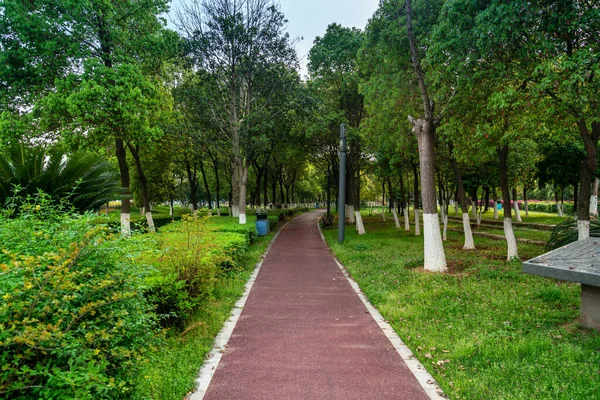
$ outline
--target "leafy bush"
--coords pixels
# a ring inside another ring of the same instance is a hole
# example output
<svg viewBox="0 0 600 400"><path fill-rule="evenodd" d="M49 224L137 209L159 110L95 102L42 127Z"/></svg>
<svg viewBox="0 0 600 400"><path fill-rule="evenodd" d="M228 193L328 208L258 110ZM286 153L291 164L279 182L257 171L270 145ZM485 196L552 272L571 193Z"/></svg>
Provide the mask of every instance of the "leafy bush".
<svg viewBox="0 0 600 400"><path fill-rule="evenodd" d="M205 300L211 296L214 289L219 280L219 264L230 262L230 258L219 245L215 233L206 228L206 218L196 220L188 216L183 216L182 221L165 226L160 233L152 238L156 242L138 259L151 266L152 271L147 280L149 288L146 294L149 300L154 304L163 324L167 326L177 325L182 326L190 317L198 306Z"/></svg>
<svg viewBox="0 0 600 400"><path fill-rule="evenodd" d="M142 294L142 273L130 261L131 244L111 236L106 227L91 224L92 215L75 215L66 205L54 205L48 196L41 194L36 197L20 199L21 214L8 218L6 210L0 217L0 242L2 246L0 257L0 353L0 395L12 398L98 399L125 397L131 387L131 378L150 345L156 342L155 315Z"/></svg>
<svg viewBox="0 0 600 400"><path fill-rule="evenodd" d="M557 211L556 202L542 202L532 201L528 203L529 211L545 212L552 213L556 213ZM573 213L574 211L574 205L571 203L563 203L563 211L568 214Z"/></svg>

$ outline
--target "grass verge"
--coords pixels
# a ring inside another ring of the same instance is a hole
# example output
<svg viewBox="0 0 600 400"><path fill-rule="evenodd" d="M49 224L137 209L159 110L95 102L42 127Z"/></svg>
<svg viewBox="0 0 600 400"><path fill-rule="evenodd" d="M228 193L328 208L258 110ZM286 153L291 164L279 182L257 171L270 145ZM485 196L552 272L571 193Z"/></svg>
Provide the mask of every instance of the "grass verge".
<svg viewBox="0 0 600 400"><path fill-rule="evenodd" d="M597 398L600 391L600 334L581 328L578 323L580 289L578 285L522 274L520 262L506 262L506 243L475 236L477 251L462 251L462 234L449 232L445 248L450 272L446 274L427 273L423 269L423 238L395 229L392 220L384 224L380 218L365 216L366 235L358 237L353 226L347 228L345 244L337 244L337 230L325 230L324 234L330 247L368 297L437 381L448 396L454 399L583 399ZM519 243L519 253L524 260L543 253L543 247Z"/></svg>
<svg viewBox="0 0 600 400"><path fill-rule="evenodd" d="M143 399L180 400L195 387L195 380L204 361L206 355L212 347L214 339L229 316L234 305L243 293L245 285L255 266L266 249L274 234L270 232L268 236L258 237L239 262L242 268L229 276L215 289L213 297L198 310L195 317L183 332L173 330L167 340L167 344L153 356L145 366L139 376L135 399Z"/></svg>

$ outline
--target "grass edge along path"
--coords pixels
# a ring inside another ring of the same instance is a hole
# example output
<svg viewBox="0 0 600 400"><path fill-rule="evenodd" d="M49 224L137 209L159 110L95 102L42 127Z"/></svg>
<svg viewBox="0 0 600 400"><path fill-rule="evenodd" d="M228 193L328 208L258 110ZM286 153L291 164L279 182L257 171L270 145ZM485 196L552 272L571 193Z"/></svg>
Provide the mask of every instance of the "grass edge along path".
<svg viewBox="0 0 600 400"><path fill-rule="evenodd" d="M504 243L484 238L476 238L477 251L462 251L462 234L451 232L445 245L450 274L437 274L425 272L422 267L423 238L395 229L393 221L384 223L379 218L365 217L367 235L357 236L354 225L347 227L345 244L337 244L337 229L322 230L329 246L359 285L371 303L377 308L419 360L433 376L447 396L454 399L594 399L600 391L600 334L581 328L577 321L579 310L579 285L523 274L520 262L506 262ZM522 243L519 250L524 260L545 252L542 246Z"/></svg>
<svg viewBox="0 0 600 400"><path fill-rule="evenodd" d="M271 231L267 236L258 237L243 256L241 262L243 269L237 273L230 275L223 283L215 289L213 298L198 310L193 320L182 333L170 336L167 340L167 344L154 355L140 373L134 399L180 400L191 393L196 387L196 380L207 355L212 348L217 335L229 317L236 303L243 293L247 283L256 266L264 256L269 245L277 233L285 224L279 224L276 230Z"/></svg>

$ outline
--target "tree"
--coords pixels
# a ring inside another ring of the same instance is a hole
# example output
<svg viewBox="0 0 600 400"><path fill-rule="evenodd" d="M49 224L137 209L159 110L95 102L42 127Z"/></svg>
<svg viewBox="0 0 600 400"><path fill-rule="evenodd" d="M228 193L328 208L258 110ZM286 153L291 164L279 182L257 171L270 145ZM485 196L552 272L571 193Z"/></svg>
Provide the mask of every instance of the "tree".
<svg viewBox="0 0 600 400"><path fill-rule="evenodd" d="M37 112L44 115L43 129L62 132L67 124L71 133L81 141L95 145L113 142L121 177L121 183L126 195L122 202L121 218L123 234L129 233L130 202L129 195L130 177L126 154L126 140L131 132L126 129L148 125L144 115L139 119L136 114L140 109L130 110L143 90L130 90L143 80L140 71L158 67L156 54L167 53L170 47L164 43L171 37L163 35L163 22L157 16L167 11L167 0L80 1L64 0L43 0L32 2L9 0L3 3L2 21L0 25L3 48L9 49L10 63L5 64L2 73L15 75L9 84L11 89L22 88L28 95L26 104L30 107L37 104ZM115 107L122 99L131 101L120 107ZM83 108L85 99L93 101ZM39 98L46 95L44 101L39 103ZM97 114L88 110L99 110Z"/></svg>
<svg viewBox="0 0 600 400"><path fill-rule="evenodd" d="M253 160L244 144L252 143L252 136L256 131L256 127L251 124L257 121L256 113L264 113L271 98L270 93L286 78L281 73L280 65L290 66L296 64L296 55L290 44L289 35L284 33L285 17L270 0L194 0L188 4L183 6L179 13L179 24L193 51L194 61L198 67L206 70L213 75L217 82L212 93L211 111L216 123L227 137L231 146L231 156L233 211L239 215L239 223L246 224L246 194L249 169Z"/></svg>
<svg viewBox="0 0 600 400"><path fill-rule="evenodd" d="M365 161L360 131L361 124L365 116L364 98L359 89L359 71L357 63L358 53L364 39L364 35L359 29L343 27L335 23L329 25L324 36L316 38L309 54L309 61L308 70L314 85L318 87L330 111L341 111L348 125L347 134L348 147L347 166L347 202L353 206L355 210L360 210L360 193L361 169ZM337 143L339 131L339 124L335 135Z"/></svg>
<svg viewBox="0 0 600 400"><path fill-rule="evenodd" d="M419 150L424 227L425 253L425 269L433 271L443 272L447 269L438 216L435 185L435 154L434 147L436 126L439 122L435 115L434 103L429 96L424 74L422 70L416 37L413 29L411 0L406 0L405 3L407 32L410 46L410 52L423 104L423 117L416 119L409 115L408 119L413 126L413 132L417 138Z"/></svg>

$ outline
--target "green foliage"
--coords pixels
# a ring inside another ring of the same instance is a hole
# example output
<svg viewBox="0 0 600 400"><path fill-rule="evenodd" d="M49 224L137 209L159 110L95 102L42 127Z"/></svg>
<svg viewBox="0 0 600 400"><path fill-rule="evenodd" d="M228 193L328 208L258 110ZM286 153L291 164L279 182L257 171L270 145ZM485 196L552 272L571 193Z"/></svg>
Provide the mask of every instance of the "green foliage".
<svg viewBox="0 0 600 400"><path fill-rule="evenodd" d="M130 262L129 254L134 250L131 243L112 237L105 227L91 223L92 216L67 214L64 207L53 205L48 196L42 194L35 198L21 200L21 214L8 219L6 210L0 218L0 240L2 247L0 258L0 360L3 367L0 373L0 393L11 398L73 398L84 399L117 398L127 396L138 365L156 340L154 334L155 318L150 306L142 295L143 271Z"/></svg>
<svg viewBox="0 0 600 400"><path fill-rule="evenodd" d="M34 195L40 191L50 194L55 200L66 199L80 212L96 209L103 204L119 198L122 193L118 176L112 165L101 156L80 151L70 154L59 148L47 149L40 147L28 147L23 144L18 144L10 148L5 158L0 158L0 206L5 204L13 195L16 187L18 196Z"/></svg>
<svg viewBox="0 0 600 400"><path fill-rule="evenodd" d="M532 211L551 213L557 213L557 207L555 202L529 202L528 205L529 210ZM563 206L563 210L566 214L570 214L574 212L574 205L571 203L565 203L561 206Z"/></svg>

